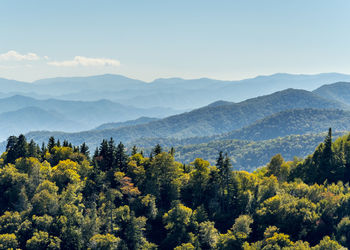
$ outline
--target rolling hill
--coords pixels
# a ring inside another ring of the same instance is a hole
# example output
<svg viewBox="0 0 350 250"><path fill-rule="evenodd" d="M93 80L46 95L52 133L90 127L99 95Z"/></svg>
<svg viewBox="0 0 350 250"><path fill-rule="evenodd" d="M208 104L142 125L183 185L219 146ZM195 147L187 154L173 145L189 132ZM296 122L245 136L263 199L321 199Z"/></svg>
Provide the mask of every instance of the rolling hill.
<svg viewBox="0 0 350 250"><path fill-rule="evenodd" d="M94 129L97 130L114 129L124 127L137 125L144 124L154 121L158 120L158 118L142 117L140 117L140 118L123 122L113 123L106 123L99 126Z"/></svg>
<svg viewBox="0 0 350 250"><path fill-rule="evenodd" d="M324 132L330 127L332 127L333 131L350 131L350 111L337 110L331 109L294 109L292 110L282 111L259 120L251 125L230 132L212 136L192 137L182 139L170 138L140 138L128 143L129 146L134 145L144 148L150 148L157 144L159 144L164 147L180 146L207 143L212 141L225 140L245 140L254 141L274 139L278 137L283 137L293 135L315 134Z"/></svg>
<svg viewBox="0 0 350 250"><path fill-rule="evenodd" d="M186 163L190 162L197 158L204 158L215 164L217 158L220 151L228 154L233 163L233 168L236 170L254 171L258 167L266 165L270 161L271 157L279 153L287 160L293 160L294 157L304 157L312 153L315 149L317 145L323 141L327 133L321 133L319 134L294 135L261 141L229 140L212 141L208 143L175 147L175 158L179 161ZM347 133L348 132L339 132L333 134L334 138L338 137Z"/></svg>
<svg viewBox="0 0 350 250"><path fill-rule="evenodd" d="M243 102L216 106L208 106L178 115L172 116L145 124L114 129L96 130L73 133L37 132L28 133L28 138L32 138L38 141L45 141L52 135L61 139L67 139L75 144L80 144L85 141L89 146L96 146L96 142L100 141L104 138L108 138L112 137L117 141L121 141L128 143L136 139L143 138L172 137L177 139L199 136L208 136L230 132L234 130L240 129L275 113L292 109L312 108L321 109L348 109L349 107L344 104L322 98L313 93L303 90L288 89L269 95L250 99Z"/></svg>
<svg viewBox="0 0 350 250"><path fill-rule="evenodd" d="M349 104L350 104L350 82L338 82L336 83L324 85L320 87L313 91L314 93L318 94L318 95L331 100L337 100L344 103Z"/></svg>
<svg viewBox="0 0 350 250"><path fill-rule="evenodd" d="M220 139L230 139L253 140L255 141L260 140L264 140L291 135L295 135L313 133L320 133L326 131L330 127L335 131L350 131L350 111L317 109L294 109L277 113L262 119L244 128L219 136Z"/></svg>

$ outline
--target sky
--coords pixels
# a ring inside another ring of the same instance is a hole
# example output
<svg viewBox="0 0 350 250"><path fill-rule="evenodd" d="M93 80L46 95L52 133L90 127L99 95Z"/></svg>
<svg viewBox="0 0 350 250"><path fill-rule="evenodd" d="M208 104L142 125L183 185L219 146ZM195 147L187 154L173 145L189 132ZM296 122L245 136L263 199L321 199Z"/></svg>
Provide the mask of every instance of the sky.
<svg viewBox="0 0 350 250"><path fill-rule="evenodd" d="M148 81L158 78L176 77L189 78L206 77L227 80L234 80L281 72L311 74L325 72L350 73L350 0L238 0L178 0L174 1L162 0L37 0L0 0L0 77L26 81L59 76L83 76L110 73Z"/></svg>

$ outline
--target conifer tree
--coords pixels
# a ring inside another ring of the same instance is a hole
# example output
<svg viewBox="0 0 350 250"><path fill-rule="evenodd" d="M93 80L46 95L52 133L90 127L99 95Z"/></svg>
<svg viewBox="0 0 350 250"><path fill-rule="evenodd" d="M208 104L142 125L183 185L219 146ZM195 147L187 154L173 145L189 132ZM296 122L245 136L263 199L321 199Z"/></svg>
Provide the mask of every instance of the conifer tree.
<svg viewBox="0 0 350 250"><path fill-rule="evenodd" d="M152 151L154 155L157 155L161 153L162 151L162 146L161 148L160 144L157 144Z"/></svg>
<svg viewBox="0 0 350 250"><path fill-rule="evenodd" d="M48 149L47 148L44 142L43 141L41 148L41 158L44 159L45 157L45 155Z"/></svg>
<svg viewBox="0 0 350 250"><path fill-rule="evenodd" d="M22 157L26 157L28 153L28 145L25 137L22 133L18 138L16 146L16 157L18 158Z"/></svg>
<svg viewBox="0 0 350 250"><path fill-rule="evenodd" d="M330 127L328 133L324 141L324 147L322 152L320 165L319 167L321 177L330 181L332 180L334 173L334 156L332 148L332 130Z"/></svg>
<svg viewBox="0 0 350 250"><path fill-rule="evenodd" d="M63 147L69 147L69 144L67 140L64 140L63 143Z"/></svg>
<svg viewBox="0 0 350 250"><path fill-rule="evenodd" d="M7 139L7 143L6 148L7 154L5 163L13 163L17 158L17 153L16 148L17 142L18 140L16 136L11 136Z"/></svg>
<svg viewBox="0 0 350 250"><path fill-rule="evenodd" d="M28 156L31 157L38 157L37 145L35 144L34 140L31 140L29 144L28 145Z"/></svg>
<svg viewBox="0 0 350 250"><path fill-rule="evenodd" d="M86 144L85 141L80 147L80 153L84 154L88 159L89 157L89 153L90 155L89 148Z"/></svg>
<svg viewBox="0 0 350 250"><path fill-rule="evenodd" d="M169 153L173 156L174 156L175 152L174 146L173 148L172 146Z"/></svg>
<svg viewBox="0 0 350 250"><path fill-rule="evenodd" d="M219 170L223 168L224 162L223 152L221 151L220 150L219 155L217 159L216 165Z"/></svg>
<svg viewBox="0 0 350 250"><path fill-rule="evenodd" d="M132 155L133 155L137 154L137 148L135 144L132 148L131 156Z"/></svg>
<svg viewBox="0 0 350 250"><path fill-rule="evenodd" d="M51 150L52 150L55 145L56 147L55 139L52 135L49 139L47 147L49 152L51 152Z"/></svg>
<svg viewBox="0 0 350 250"><path fill-rule="evenodd" d="M128 158L126 152L125 154L125 149L124 145L120 142L117 147L115 153L115 158L117 168L121 171L124 172L128 171L127 170L127 162Z"/></svg>

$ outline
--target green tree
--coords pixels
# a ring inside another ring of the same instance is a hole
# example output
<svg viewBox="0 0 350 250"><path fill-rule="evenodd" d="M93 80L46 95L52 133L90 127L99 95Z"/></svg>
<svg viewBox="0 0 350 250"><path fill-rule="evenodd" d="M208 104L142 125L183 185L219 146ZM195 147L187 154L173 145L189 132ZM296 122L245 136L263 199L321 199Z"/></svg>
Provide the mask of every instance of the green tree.
<svg viewBox="0 0 350 250"><path fill-rule="evenodd" d="M192 210L180 203L176 203L168 212L164 214L163 219L167 231L167 235L163 245L168 247L173 248L183 243L188 242L190 238L188 230L191 222Z"/></svg>
<svg viewBox="0 0 350 250"><path fill-rule="evenodd" d="M103 235L99 234L95 234L90 240L89 247L93 250L115 250L117 249L120 242L120 238L118 238L111 234L107 234Z"/></svg>
<svg viewBox="0 0 350 250"><path fill-rule="evenodd" d="M16 249L18 245L17 239L15 234L0 234L0 249Z"/></svg>
<svg viewBox="0 0 350 250"><path fill-rule="evenodd" d="M38 232L34 232L33 237L27 241L26 247L28 250L45 249L60 249L60 245L61 241L58 237L50 236L49 235L47 232L40 231Z"/></svg>
<svg viewBox="0 0 350 250"><path fill-rule="evenodd" d="M218 241L219 235L218 230L215 228L214 223L215 222L206 221L199 224L199 238L201 249L215 249L216 245Z"/></svg>

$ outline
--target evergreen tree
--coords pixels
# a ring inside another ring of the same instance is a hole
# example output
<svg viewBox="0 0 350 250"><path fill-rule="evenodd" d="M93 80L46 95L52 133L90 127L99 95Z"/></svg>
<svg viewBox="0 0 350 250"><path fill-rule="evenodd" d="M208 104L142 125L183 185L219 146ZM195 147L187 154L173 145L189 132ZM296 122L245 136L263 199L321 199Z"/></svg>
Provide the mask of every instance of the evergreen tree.
<svg viewBox="0 0 350 250"><path fill-rule="evenodd" d="M52 135L49 139L47 147L49 152L51 153L51 152L54 146L55 147L56 146L55 139Z"/></svg>
<svg viewBox="0 0 350 250"><path fill-rule="evenodd" d="M329 181L333 181L334 171L334 154L332 148L332 131L330 127L328 133L328 134L325 139L323 145L324 143L324 146L321 157L319 167L319 171L320 177L322 181L326 179Z"/></svg>
<svg viewBox="0 0 350 250"><path fill-rule="evenodd" d="M18 138L16 146L16 152L17 150L16 157L18 158L22 157L26 157L28 153L28 145L25 137L22 133Z"/></svg>
<svg viewBox="0 0 350 250"><path fill-rule="evenodd" d="M125 154L125 149L124 145L120 142L117 147L115 153L115 157L116 165L119 170L123 172L126 172L127 170L127 165L128 157L126 153Z"/></svg>
<svg viewBox="0 0 350 250"><path fill-rule="evenodd" d="M131 156L132 155L133 155L137 154L137 148L135 144L132 148Z"/></svg>
<svg viewBox="0 0 350 250"><path fill-rule="evenodd" d="M106 157L107 163L109 167L108 167L110 170L115 168L116 160L115 161L116 155L116 148L115 143L113 139L114 138L110 138L109 143L108 141L108 145L107 156Z"/></svg>
<svg viewBox="0 0 350 250"><path fill-rule="evenodd" d="M170 151L169 152L173 157L175 155L175 151L174 147L171 147Z"/></svg>
<svg viewBox="0 0 350 250"><path fill-rule="evenodd" d="M45 155L48 150L44 142L43 141L41 148L41 158L44 159L45 157Z"/></svg>
<svg viewBox="0 0 350 250"><path fill-rule="evenodd" d="M85 141L80 147L80 153L84 154L88 159L89 157L89 153L90 155L89 148L86 144Z"/></svg>
<svg viewBox="0 0 350 250"><path fill-rule="evenodd" d="M218 159L217 157L216 165L219 170L223 168L224 162L223 152L221 150L219 153Z"/></svg>
<svg viewBox="0 0 350 250"><path fill-rule="evenodd" d="M108 151L109 149L107 140L104 139L101 143L99 150L99 157L98 162L99 166L102 171L107 171L109 169L108 164Z"/></svg>
<svg viewBox="0 0 350 250"><path fill-rule="evenodd" d="M63 147L69 147L69 144L67 140L64 140L63 143Z"/></svg>
<svg viewBox="0 0 350 250"><path fill-rule="evenodd" d="M152 151L154 155L155 156L161 153L162 151L162 146L161 148L160 144L157 144L153 149Z"/></svg>
<svg viewBox="0 0 350 250"><path fill-rule="evenodd" d="M17 143L18 140L16 136L11 136L7 139L7 143L6 148L7 154L5 163L14 163L14 162L17 158L17 151L16 147Z"/></svg>
<svg viewBox="0 0 350 250"><path fill-rule="evenodd" d="M97 146L94 152L93 159L95 159L99 156L100 152L99 154L99 149Z"/></svg>
<svg viewBox="0 0 350 250"><path fill-rule="evenodd" d="M37 146L35 142L33 141L35 140L31 140L29 144L28 145L28 156L31 157L36 157L37 159L39 152L37 150Z"/></svg>

